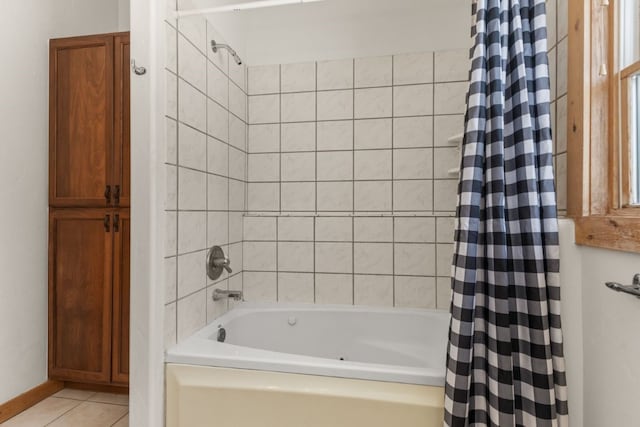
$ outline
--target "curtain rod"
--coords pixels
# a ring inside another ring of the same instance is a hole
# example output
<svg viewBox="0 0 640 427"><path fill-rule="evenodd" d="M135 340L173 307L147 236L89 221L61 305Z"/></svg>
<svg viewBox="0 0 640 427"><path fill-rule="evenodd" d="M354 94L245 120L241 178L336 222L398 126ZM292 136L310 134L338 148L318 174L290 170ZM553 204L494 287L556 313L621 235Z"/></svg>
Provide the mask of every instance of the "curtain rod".
<svg viewBox="0 0 640 427"><path fill-rule="evenodd" d="M198 15L202 15L225 12L238 11L262 8L288 5L309 3L322 1L324 0L263 0L261 1L256 1L244 3L239 3L222 6L208 8L177 11L176 14L177 17L182 17Z"/></svg>

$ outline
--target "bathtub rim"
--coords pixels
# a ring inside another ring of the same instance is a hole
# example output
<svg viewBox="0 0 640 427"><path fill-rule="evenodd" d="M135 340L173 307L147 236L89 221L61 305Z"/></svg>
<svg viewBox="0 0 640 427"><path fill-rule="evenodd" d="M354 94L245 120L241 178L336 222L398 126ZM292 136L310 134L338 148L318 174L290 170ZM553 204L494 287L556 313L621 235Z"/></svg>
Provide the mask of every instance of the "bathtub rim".
<svg viewBox="0 0 640 427"><path fill-rule="evenodd" d="M441 387L445 385L446 360L442 360L442 369L370 363L351 361L342 361L326 358L279 352L219 342L210 339L216 332L221 323L228 322L247 313L259 311L267 312L288 311L341 311L353 313L371 313L445 316L450 320L450 314L444 310L407 308L356 306L328 304L282 303L246 303L242 302L227 312L193 334L188 338L165 351L165 363L286 373L314 375L348 379L353 379Z"/></svg>

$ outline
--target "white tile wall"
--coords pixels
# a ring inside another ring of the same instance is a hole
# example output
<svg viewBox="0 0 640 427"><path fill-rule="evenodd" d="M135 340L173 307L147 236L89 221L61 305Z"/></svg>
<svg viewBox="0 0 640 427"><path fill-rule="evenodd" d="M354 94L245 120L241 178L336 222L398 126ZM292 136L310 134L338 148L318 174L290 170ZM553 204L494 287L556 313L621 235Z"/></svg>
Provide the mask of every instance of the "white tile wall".
<svg viewBox="0 0 640 427"><path fill-rule="evenodd" d="M247 123L246 68L229 62L225 50L214 54L209 51L207 40L214 37L220 41L224 40L201 16L166 23L166 33L170 48L166 58L166 71L168 86L166 138L167 142L166 165L167 177L167 194L166 211L167 227L165 269L165 345L170 345L187 337L226 310L227 303L213 303L210 298L214 288L243 287L243 214L246 210L245 204L248 124ZM230 278L227 272L213 284L207 277L205 268L207 249L214 245L221 245L232 261L233 273ZM255 128L253 147L267 147L274 137L262 129ZM276 238L275 232L271 235L266 234L262 237L272 240Z"/></svg>
<svg viewBox="0 0 640 427"><path fill-rule="evenodd" d="M394 56L394 84L399 85L428 83L433 83L433 77L434 68L433 57L433 53L430 52L426 53L422 53L398 55Z"/></svg>
<svg viewBox="0 0 640 427"><path fill-rule="evenodd" d="M249 183L248 214L244 221L244 269L256 269L244 273L244 290L248 300L380 305L448 309L450 302L450 267L457 179L448 172L458 164L458 152L447 142L448 138L462 132L469 66L467 49L452 51L286 65L270 67L270 86L262 79L253 91L249 82L249 110L249 150L250 154L269 153L280 157L280 177L272 183L254 182ZM549 39L558 202L562 213L566 202L566 52L567 22L566 1L549 0ZM285 113L285 99L300 109ZM288 212L288 207L302 207L310 211L302 213ZM276 91L275 70L279 68L281 87ZM250 160L248 177L253 178L252 168L261 169ZM264 211L272 211L269 217L251 216ZM311 93L315 93L315 106L311 105ZM271 98L262 98L256 94L269 94ZM283 117L278 116L282 100ZM284 94L307 93L296 97ZM253 123L274 123L260 126Z"/></svg>
<svg viewBox="0 0 640 427"><path fill-rule="evenodd" d="M277 219L277 232L278 240L283 241L314 241L314 218L310 217L281 217Z"/></svg>
<svg viewBox="0 0 640 427"><path fill-rule="evenodd" d="M351 119L347 121L343 121L317 122L317 151L342 150L352 150L354 143L354 123Z"/></svg>
<svg viewBox="0 0 640 427"><path fill-rule="evenodd" d="M315 302L319 304L353 304L353 276L345 274L327 274L317 273L315 276Z"/></svg>
<svg viewBox="0 0 640 427"><path fill-rule="evenodd" d="M271 94L280 93L280 67L277 65L269 65L265 66L250 67L247 74L248 76L248 90L249 95Z"/></svg>
<svg viewBox="0 0 640 427"><path fill-rule="evenodd" d="M207 31L222 40L213 28L195 20L181 20L179 31L168 24L167 37L186 39L175 67L180 75L167 71L168 88L177 94L168 104L167 134L178 141L167 152L167 173L170 183L167 203L168 235L167 274L176 278L166 282L167 297L167 339L181 339L227 309L208 300L214 288L242 287L247 301L280 301L448 308L448 260L451 255L452 221L455 205L455 181L447 172L456 165L457 153L446 140L461 131L468 69L465 51L454 51L244 68L238 67L223 53L207 52ZM207 247L218 242L231 256L235 274L210 284L203 271ZM191 50L180 62L182 50ZM170 70L172 58L169 54L166 67Z"/></svg>
<svg viewBox="0 0 640 427"><path fill-rule="evenodd" d="M400 86L394 87L393 96L393 111L395 117L410 116L425 116L432 115L434 106L433 97L433 84L424 84L422 85L416 85Z"/></svg>
<svg viewBox="0 0 640 427"><path fill-rule="evenodd" d="M353 90L337 90L333 91L317 92L317 120L339 120L352 119L354 114L354 99Z"/></svg>
<svg viewBox="0 0 640 427"><path fill-rule="evenodd" d="M374 87L385 87L392 86L393 68L392 56L384 56L382 57L360 58L355 60L355 88Z"/></svg>
<svg viewBox="0 0 640 427"><path fill-rule="evenodd" d="M354 114L356 119L376 118L385 117L392 117L392 101L393 87L384 87L382 88L355 89L354 108Z"/></svg>
<svg viewBox="0 0 640 427"><path fill-rule="evenodd" d="M281 145L279 150L277 146L272 151L276 152L280 151L284 152L315 151L316 143L316 126L314 122L310 122L308 123L288 123L280 125L281 137Z"/></svg>
<svg viewBox="0 0 640 427"><path fill-rule="evenodd" d="M334 61L325 61L317 63L317 90L327 90L353 88L354 84L353 79L353 74L354 60L338 60Z"/></svg>
<svg viewBox="0 0 640 427"><path fill-rule="evenodd" d="M295 92L314 91L316 87L316 65L313 61L308 63L286 64L281 66L281 77L282 93Z"/></svg>
<svg viewBox="0 0 640 427"><path fill-rule="evenodd" d="M354 277L354 303L358 305L379 306L393 306L394 293L393 286L393 276L358 275Z"/></svg>
<svg viewBox="0 0 640 427"><path fill-rule="evenodd" d="M469 49L461 49L459 50L454 50L438 52L435 52L434 67L434 79L435 83L457 81L467 81L469 78L470 65L469 60Z"/></svg>
<svg viewBox="0 0 640 427"><path fill-rule="evenodd" d="M368 120L358 120L354 122L354 149L377 149L392 148L393 142L393 135L392 133L393 123L392 119L370 119Z"/></svg>
<svg viewBox="0 0 640 427"><path fill-rule="evenodd" d="M280 126L277 124L267 124L265 125L253 125L249 127L248 135L249 153L278 152L280 147Z"/></svg>
<svg viewBox="0 0 640 427"><path fill-rule="evenodd" d="M314 182L287 182L285 183L281 183L281 210L291 212L314 212L316 204L315 190L316 186Z"/></svg>
<svg viewBox="0 0 640 427"><path fill-rule="evenodd" d="M316 173L316 158L315 153L309 152L303 152L299 153L283 153L281 156L281 181L315 181Z"/></svg>
<svg viewBox="0 0 640 427"><path fill-rule="evenodd" d="M289 93L281 95L281 106L282 122L303 122L314 121L316 116L316 92L302 92L298 93Z"/></svg>

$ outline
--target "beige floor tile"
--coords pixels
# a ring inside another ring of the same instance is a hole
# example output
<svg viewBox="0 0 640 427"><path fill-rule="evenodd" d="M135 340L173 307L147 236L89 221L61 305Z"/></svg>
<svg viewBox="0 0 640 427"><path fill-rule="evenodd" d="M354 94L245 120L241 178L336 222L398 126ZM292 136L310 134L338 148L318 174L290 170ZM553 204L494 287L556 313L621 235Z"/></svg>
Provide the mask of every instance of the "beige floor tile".
<svg viewBox="0 0 640 427"><path fill-rule="evenodd" d="M117 423L112 426L114 427L129 427L129 422L128 413L126 416L120 419Z"/></svg>
<svg viewBox="0 0 640 427"><path fill-rule="evenodd" d="M96 393L93 391L81 390L65 388L65 389L61 390L54 395L54 397L57 397L78 400L86 400L90 397Z"/></svg>
<svg viewBox="0 0 640 427"><path fill-rule="evenodd" d="M39 427L44 426L80 404L81 402L74 400L53 397L49 397L23 412L12 418L4 423L0 424L3 427Z"/></svg>
<svg viewBox="0 0 640 427"><path fill-rule="evenodd" d="M49 425L51 427L110 427L128 412L128 408L120 405L113 405L94 402L85 401Z"/></svg>
<svg viewBox="0 0 640 427"><path fill-rule="evenodd" d="M122 394L108 393L98 392L90 397L88 400L94 402L122 405L128 406L129 398L128 394Z"/></svg>

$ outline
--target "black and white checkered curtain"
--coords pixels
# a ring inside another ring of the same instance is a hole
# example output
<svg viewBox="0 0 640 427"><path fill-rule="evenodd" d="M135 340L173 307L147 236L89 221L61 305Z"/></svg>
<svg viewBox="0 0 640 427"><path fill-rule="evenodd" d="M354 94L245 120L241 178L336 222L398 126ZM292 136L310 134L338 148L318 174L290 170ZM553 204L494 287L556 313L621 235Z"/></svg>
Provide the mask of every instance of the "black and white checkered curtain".
<svg viewBox="0 0 640 427"><path fill-rule="evenodd" d="M452 319L450 328L446 379L445 426L464 426L535 427L568 425L568 409L560 315L558 228L553 170L550 105L550 85L547 52L545 0L474 0L475 25L470 88L462 156L452 277Z"/></svg>

